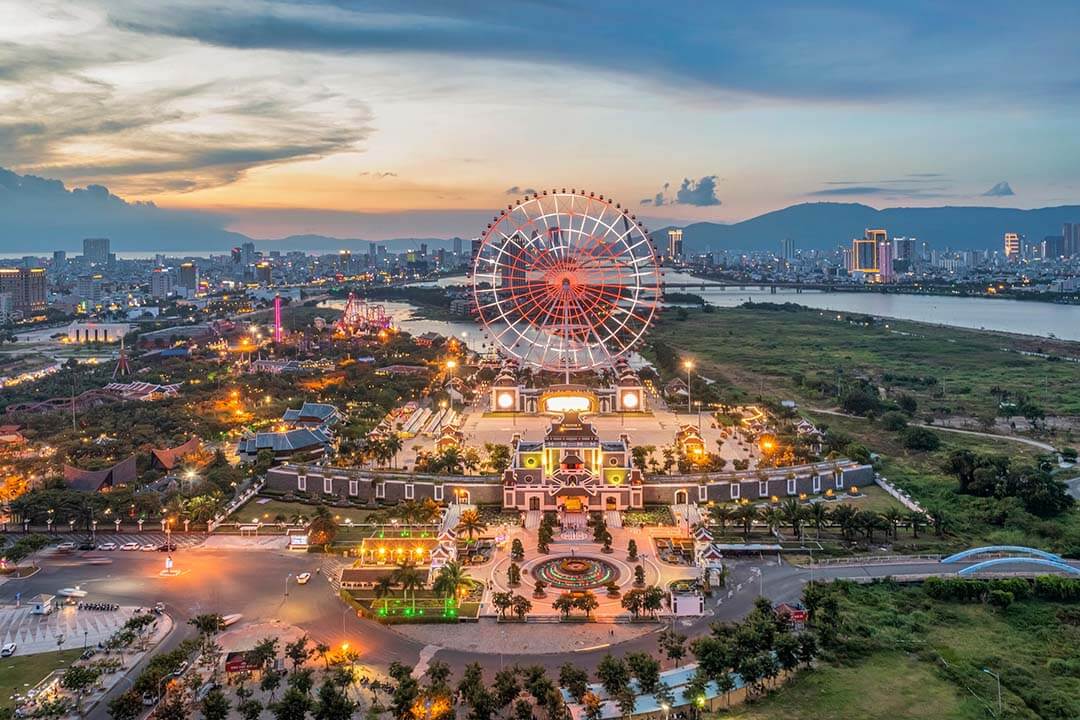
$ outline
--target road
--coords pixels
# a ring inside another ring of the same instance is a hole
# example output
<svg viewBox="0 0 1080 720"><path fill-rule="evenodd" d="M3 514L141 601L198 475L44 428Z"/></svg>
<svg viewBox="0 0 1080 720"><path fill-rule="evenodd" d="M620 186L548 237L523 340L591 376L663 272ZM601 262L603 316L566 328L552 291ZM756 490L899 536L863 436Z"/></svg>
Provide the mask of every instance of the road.
<svg viewBox="0 0 1080 720"><path fill-rule="evenodd" d="M421 657L422 645L395 632L392 628L358 618L334 593L321 574L303 587L290 581L285 595L287 576L316 570L319 556L278 550L231 550L198 548L180 551L173 556L180 576L164 578L159 575L164 559L160 553L92 553L112 559L109 565L90 564L84 557L45 553L39 562L41 570L32 577L0 584L0 603L13 604L17 591L24 599L41 592L52 593L62 587L78 585L89 592L86 601L148 606L163 601L176 626L156 652L173 648L184 638L194 634L187 621L199 613L242 614L244 623L276 620L303 628L313 640L338 647L345 641L361 653L362 663L383 670L394 660L414 666ZM710 600L709 615L675 623L680 632L692 637L706 632L711 621L740 619L750 610L759 588L773 601L797 600L812 572L815 579L878 577L956 570L965 564L945 566L932 562L913 562L890 565L839 565L810 570L774 561L738 561L733 564L729 587L744 586L729 599L724 591ZM538 664L554 670L570 659L581 667L592 669L610 648L600 647L573 653L521 655L493 647L488 654L429 648L425 655L434 655L457 669L475 661L491 672L508 663ZM656 651L655 632L617 645L618 652ZM106 720L105 702L100 704L87 716L93 720ZM138 672L132 672L109 696L125 691ZM552 626L553 631L573 632L572 627Z"/></svg>
<svg viewBox="0 0 1080 720"><path fill-rule="evenodd" d="M1056 452L1056 448L1051 444L1020 436L1008 435L956 428L941 425L912 422L910 425L948 432L975 436L998 440L1013 441L1028 445L1047 452ZM821 408L807 408L811 412L856 419L866 419L861 416L845 413L840 411Z"/></svg>

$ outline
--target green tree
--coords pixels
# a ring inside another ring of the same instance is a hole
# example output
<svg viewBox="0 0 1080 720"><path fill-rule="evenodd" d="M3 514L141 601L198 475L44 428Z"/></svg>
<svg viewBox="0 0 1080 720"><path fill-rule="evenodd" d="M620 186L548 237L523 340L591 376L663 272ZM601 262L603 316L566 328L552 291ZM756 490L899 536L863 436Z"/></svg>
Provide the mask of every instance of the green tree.
<svg viewBox="0 0 1080 720"><path fill-rule="evenodd" d="M230 702L219 688L213 688L206 695L201 702L200 707L204 720L227 720L231 707Z"/></svg>

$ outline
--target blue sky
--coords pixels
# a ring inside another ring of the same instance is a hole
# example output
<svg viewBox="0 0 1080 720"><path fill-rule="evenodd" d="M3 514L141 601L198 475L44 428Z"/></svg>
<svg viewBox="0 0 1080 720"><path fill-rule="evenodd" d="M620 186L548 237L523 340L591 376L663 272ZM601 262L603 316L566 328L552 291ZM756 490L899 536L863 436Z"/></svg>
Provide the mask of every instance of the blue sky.
<svg viewBox="0 0 1080 720"><path fill-rule="evenodd" d="M1072 2L513 2L347 2L263 0L140 2L0 0L0 166L77 185L101 184L127 199L226 214L238 230L261 236L318 231L372 237L416 223L418 234L471 234L472 211L500 207L512 188L583 187L618 198L651 221L738 220L794 203L817 200L864 202L875 206L968 204L1032 207L1080 202L1080 3Z"/></svg>

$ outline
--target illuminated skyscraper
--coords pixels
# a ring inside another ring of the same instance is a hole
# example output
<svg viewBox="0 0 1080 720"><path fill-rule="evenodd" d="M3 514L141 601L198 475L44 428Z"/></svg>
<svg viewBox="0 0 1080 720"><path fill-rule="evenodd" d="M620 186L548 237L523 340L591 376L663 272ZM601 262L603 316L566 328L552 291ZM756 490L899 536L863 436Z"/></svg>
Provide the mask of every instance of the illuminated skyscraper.
<svg viewBox="0 0 1080 720"><path fill-rule="evenodd" d="M683 229L672 229L668 231L668 257L673 260L681 260L683 253Z"/></svg>
<svg viewBox="0 0 1080 720"><path fill-rule="evenodd" d="M1016 233L1005 233L1004 238L1004 253L1007 259L1014 260L1020 257L1022 249L1022 240L1020 235Z"/></svg>
<svg viewBox="0 0 1080 720"><path fill-rule="evenodd" d="M867 229L864 233L864 238L855 238L852 242L852 271L874 274L880 273L879 248L888 244L887 232L882 229Z"/></svg>

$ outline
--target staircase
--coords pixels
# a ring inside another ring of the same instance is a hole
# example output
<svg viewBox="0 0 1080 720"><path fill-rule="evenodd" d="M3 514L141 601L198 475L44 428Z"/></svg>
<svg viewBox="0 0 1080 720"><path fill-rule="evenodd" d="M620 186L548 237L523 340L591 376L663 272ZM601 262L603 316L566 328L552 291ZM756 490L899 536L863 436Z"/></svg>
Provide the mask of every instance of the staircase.
<svg viewBox="0 0 1080 720"><path fill-rule="evenodd" d="M616 510L609 510L604 512L604 520L608 528L622 528L623 525L621 512Z"/></svg>
<svg viewBox="0 0 1080 720"><path fill-rule="evenodd" d="M530 510L526 512L525 521L525 529L536 529L540 526L543 514L542 511L536 510Z"/></svg>

